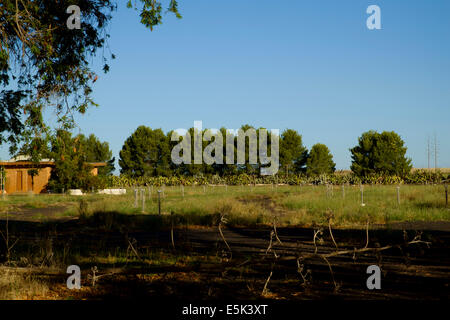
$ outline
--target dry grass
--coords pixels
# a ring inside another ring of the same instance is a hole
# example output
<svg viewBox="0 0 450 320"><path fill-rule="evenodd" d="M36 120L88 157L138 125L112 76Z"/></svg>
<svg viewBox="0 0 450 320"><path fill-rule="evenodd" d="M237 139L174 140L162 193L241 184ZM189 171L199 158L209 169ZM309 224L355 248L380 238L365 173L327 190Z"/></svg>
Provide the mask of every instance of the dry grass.
<svg viewBox="0 0 450 320"><path fill-rule="evenodd" d="M333 186L327 191L327 186L280 186L276 187L264 186L230 186L184 187L184 198L180 187L164 187L164 194L161 198L161 211L163 224L170 221L169 217L171 213L175 214L183 224L211 226L218 224L217 215L225 214L230 225L248 225L271 224L276 214L279 225L292 225L309 226L313 224L327 224L326 213L330 208L335 215L334 222L336 226L349 227L365 227L368 217L372 223L382 224L397 221L450 221L450 209L445 207L444 187L440 185L402 185L400 191L400 205L397 204L397 186L375 186L368 185L364 186L364 200L365 206L361 206L360 186L345 186L345 196L341 186ZM126 195L88 195L81 197L73 197L59 196L55 195L50 198L37 196L33 197L21 197L23 205L40 205L48 199L48 206L60 203L67 205L69 209L59 214L61 218L71 216L86 219L102 213L116 213L107 217L114 219L129 215L153 215L158 214L157 188L153 188L151 197L146 189L144 209L140 198L136 207L133 190L129 189ZM18 200L11 196L8 203L17 203ZM106 226L112 226L114 221L105 221ZM34 208L38 214L39 208Z"/></svg>
<svg viewBox="0 0 450 320"><path fill-rule="evenodd" d="M423 171L428 171L432 172L437 171L433 168L412 168L411 171L412 172L420 170ZM437 170L443 173L450 173L450 168L438 168Z"/></svg>
<svg viewBox="0 0 450 320"><path fill-rule="evenodd" d="M0 267L0 300L20 300L39 299L43 299L47 296L49 289L47 284L40 280L32 273L25 270L15 269L7 267Z"/></svg>

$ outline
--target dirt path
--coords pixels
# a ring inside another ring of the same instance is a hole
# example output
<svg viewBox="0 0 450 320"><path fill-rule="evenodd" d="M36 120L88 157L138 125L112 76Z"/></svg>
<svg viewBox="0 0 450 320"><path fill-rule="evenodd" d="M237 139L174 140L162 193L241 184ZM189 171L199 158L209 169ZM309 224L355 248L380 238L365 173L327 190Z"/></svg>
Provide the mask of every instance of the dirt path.
<svg viewBox="0 0 450 320"><path fill-rule="evenodd" d="M74 219L74 217L68 216L63 216L64 212L68 209L68 205L51 205L41 208L30 208L22 206L15 206L12 210L8 211L8 219L11 221L19 221L42 222L47 222L51 221L56 222L62 222ZM3 211L0 215L0 220L6 220L7 213Z"/></svg>

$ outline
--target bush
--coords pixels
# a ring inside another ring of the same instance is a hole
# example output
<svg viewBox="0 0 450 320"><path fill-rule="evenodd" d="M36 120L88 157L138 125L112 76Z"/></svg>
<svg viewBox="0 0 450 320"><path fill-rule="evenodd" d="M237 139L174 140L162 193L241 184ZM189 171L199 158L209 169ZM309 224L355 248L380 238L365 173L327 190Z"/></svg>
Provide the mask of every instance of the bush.
<svg viewBox="0 0 450 320"><path fill-rule="evenodd" d="M100 179L100 183L105 187L117 188L139 186L160 186L164 185L168 186L183 185L187 186L212 184L213 185L240 185L261 184L271 184L275 183L292 185L313 184L321 185L326 184L340 185L345 184L355 185L362 184L388 185L393 184L432 184L439 183L449 178L449 174L444 174L440 171L434 172L423 170L416 170L411 172L403 178L399 176L393 175L371 174L361 178L350 172L336 172L332 174L323 174L318 176L312 177L302 174L296 174L277 176L263 176L243 174L226 176L211 175L209 176L199 176L145 177L131 178L123 175L119 176L111 176Z"/></svg>

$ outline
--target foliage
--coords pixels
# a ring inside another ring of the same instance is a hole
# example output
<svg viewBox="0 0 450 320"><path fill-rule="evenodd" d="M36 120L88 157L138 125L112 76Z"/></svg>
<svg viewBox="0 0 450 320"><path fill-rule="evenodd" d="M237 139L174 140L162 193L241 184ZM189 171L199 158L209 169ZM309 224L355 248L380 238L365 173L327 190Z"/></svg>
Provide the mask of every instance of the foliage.
<svg viewBox="0 0 450 320"><path fill-rule="evenodd" d="M112 151L111 151L107 142L101 142L93 133L86 138L84 135L80 134L76 137L80 140L82 151L84 153L86 162L105 162L108 164L104 167L98 167L98 175L101 176L110 175L115 170L114 163L115 159L112 155Z"/></svg>
<svg viewBox="0 0 450 320"><path fill-rule="evenodd" d="M397 133L384 131L381 134L375 131L369 131L362 134L358 141L358 145L351 149L352 157L352 161L351 170L357 175L361 177L369 176L375 174L395 175L403 177L407 175L410 171L412 167L410 159L405 156L407 148L404 146L404 142Z"/></svg>
<svg viewBox="0 0 450 320"><path fill-rule="evenodd" d="M121 173L134 177L143 176L166 176L171 174L170 163L169 137L165 135L161 129L152 130L151 128L144 126L139 126L136 130L125 142L120 153L119 165L121 166Z"/></svg>
<svg viewBox="0 0 450 320"><path fill-rule="evenodd" d="M284 169L285 173L293 172L297 173L305 171L304 165L305 166L308 153L307 149L303 146L302 141L302 136L296 131L291 129L287 129L282 133L280 141L280 163L281 169Z"/></svg>
<svg viewBox="0 0 450 320"><path fill-rule="evenodd" d="M21 91L3 90L0 93L0 145L5 142L8 142L13 145L18 142L18 136L23 129L23 125L20 118L20 102L24 95ZM5 132L8 136L3 136Z"/></svg>
<svg viewBox="0 0 450 320"><path fill-rule="evenodd" d="M399 176L391 175L372 174L361 178L350 172L343 172L337 171L331 174L324 174L312 176L308 176L304 174L298 174L267 176L249 175L244 173L233 175L229 175L221 176L217 175L187 176L146 177L142 176L138 177L131 177L124 175L107 177L105 182L108 187L158 186L171 186L182 185L186 186L205 185L243 185L266 184L307 185L323 185L327 184L334 185L357 185L361 184L382 185L415 184L436 184L450 178L449 175L438 171L414 170L403 178Z"/></svg>
<svg viewBox="0 0 450 320"><path fill-rule="evenodd" d="M307 175L313 175L330 174L335 171L335 164L333 161L333 157L329 150L327 146L323 144L317 143L312 147L307 159Z"/></svg>
<svg viewBox="0 0 450 320"><path fill-rule="evenodd" d="M87 139L82 135L72 136L70 132L65 130L58 130L55 135L51 137L51 146L48 154L55 162L55 166L52 170L50 179L48 185L49 189L55 192L59 192L63 190L74 189L78 189L89 190L104 187L105 180L100 176L94 176L91 172L93 168L89 162L98 162L111 155L108 145L99 141L93 134ZM104 171L103 175L107 174Z"/></svg>
<svg viewBox="0 0 450 320"><path fill-rule="evenodd" d="M50 108L51 112L57 116L59 127L63 129L74 128L74 113L84 114L88 107L97 105L91 98L93 84L98 77L89 66L90 58L94 57L98 49L107 47L108 32L106 28L116 8L115 0L65 0L61 1L47 0L26 1L22 0L2 0L0 12L0 85L14 87L14 90L0 92L0 143L4 142L3 134L10 134L7 139L15 153L19 141L29 145L36 139L41 139L49 130L49 123L42 118L44 108ZM161 23L162 6L160 2L155 0L140 0L141 22L152 31L154 26ZM71 5L78 5L82 14L80 29L68 29L66 22L69 17L65 10ZM167 10L180 18L176 1L171 1ZM108 58L102 53L105 73L109 70ZM28 151L35 150L33 158L43 154L43 150L36 150L32 148L24 148ZM35 147L45 145L36 142ZM111 53L111 60L116 57ZM127 4L131 7L131 1Z"/></svg>

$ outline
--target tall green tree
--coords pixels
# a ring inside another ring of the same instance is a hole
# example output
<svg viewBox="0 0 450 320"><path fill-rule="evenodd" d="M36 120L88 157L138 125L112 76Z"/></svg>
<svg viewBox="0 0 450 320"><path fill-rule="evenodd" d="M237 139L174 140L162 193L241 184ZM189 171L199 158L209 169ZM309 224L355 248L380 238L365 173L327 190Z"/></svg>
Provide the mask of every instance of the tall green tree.
<svg viewBox="0 0 450 320"><path fill-rule="evenodd" d="M231 132L227 132L226 128L223 127L219 129L222 136L223 142L223 164L212 164L215 173L221 176L237 174L237 168L235 164L236 162L236 138ZM227 137L230 144L228 147L233 153L233 157L231 157L234 163L230 164L226 164L227 153Z"/></svg>
<svg viewBox="0 0 450 320"><path fill-rule="evenodd" d="M236 158L237 168L238 172L249 174L255 174L259 172L258 170L259 166L258 164L250 164L250 161L255 161L250 156L251 152L250 152L253 147L253 154L256 154L256 162L258 162L258 152L257 154L258 146L258 133L254 126L247 124L242 125L236 136ZM245 147L244 154L242 159L244 163L238 164L239 158L239 149L240 143ZM256 139L256 145L250 143L250 138L253 134L253 129Z"/></svg>
<svg viewBox="0 0 450 320"><path fill-rule="evenodd" d="M112 156L112 152L109 146L108 142L101 142L94 134L90 134L87 138L81 134L76 137L80 140L81 148L85 155L85 161L90 162L105 162L107 166L98 168L98 174L101 176L111 175L115 168L114 163L116 159Z"/></svg>
<svg viewBox="0 0 450 320"><path fill-rule="evenodd" d="M374 131L369 131L362 134L358 139L358 145L351 149L352 161L351 170L358 176L365 176L373 174L383 174L403 176L409 173L412 167L410 159L406 157L407 148L404 146L404 142L398 134L393 131L389 132L385 131L381 133Z"/></svg>
<svg viewBox="0 0 450 320"><path fill-rule="evenodd" d="M302 145L302 137L296 130L288 129L283 131L280 138L280 166L285 174L296 172L294 173L304 172L308 152L306 148Z"/></svg>
<svg viewBox="0 0 450 320"><path fill-rule="evenodd" d="M119 164L121 168L121 173L127 175L134 177L145 176L168 176L172 174L170 160L169 137L165 135L161 129L152 130L151 128L144 126L139 126L135 131L125 142L120 153Z"/></svg>
<svg viewBox="0 0 450 320"><path fill-rule="evenodd" d="M9 86L14 89L0 91L0 104L9 106L0 112L0 144L4 141L4 135L12 145L11 153L17 152L17 144L21 142L31 144L34 139L40 139L49 132L49 123L42 118L44 107L56 114L60 128L67 129L74 127L74 114L79 113L83 114L89 106L97 106L92 98L92 86L98 77L88 63L96 55L98 50L106 47L109 36L107 27L118 4L124 5L124 2L108 0L1 0L0 5L0 87ZM133 7L140 12L140 22L151 30L162 21L163 6L160 0L138 0L126 2L128 7ZM81 13L81 25L79 29L69 29L66 24L70 16L66 11L70 5L78 5ZM180 18L177 1L171 0L166 9ZM103 69L106 73L109 69L108 61L115 58L113 54L106 56L102 53ZM32 157L42 154L42 150L38 150ZM23 136L17 133L24 132Z"/></svg>
<svg viewBox="0 0 450 320"><path fill-rule="evenodd" d="M63 189L67 191L69 189L80 189L89 190L93 187L97 188L100 183L99 177L93 176L91 172L93 168L89 165L82 140L79 136L75 137L67 130L57 130L56 134L50 137L51 143L50 150L47 156L51 157L55 162L55 166L52 170L50 179L48 185L49 189L55 192L61 192Z"/></svg>
<svg viewBox="0 0 450 320"><path fill-rule="evenodd" d="M317 143L312 147L307 159L306 164L306 171L308 175L313 175L330 174L335 171L335 164L333 160L333 156L327 146L323 144Z"/></svg>

